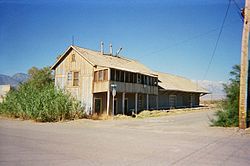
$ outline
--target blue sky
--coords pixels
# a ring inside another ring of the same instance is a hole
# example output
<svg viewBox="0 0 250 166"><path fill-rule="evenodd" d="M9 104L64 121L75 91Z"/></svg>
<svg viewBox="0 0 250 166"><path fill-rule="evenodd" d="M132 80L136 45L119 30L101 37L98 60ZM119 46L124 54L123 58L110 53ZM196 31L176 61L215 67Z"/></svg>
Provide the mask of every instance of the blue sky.
<svg viewBox="0 0 250 166"><path fill-rule="evenodd" d="M25 72L33 66L42 67L52 65L55 61L57 56L63 53L71 43L72 35L75 37L75 45L96 50L100 50L100 41L104 41L106 51L108 51L108 45L112 42L114 50L123 47L121 54L127 57L138 60L152 69L183 76L196 80L201 80L226 81L229 77L229 72L234 64L240 64L240 59L242 26L242 22L237 12L237 9L232 0L228 15L225 24L216 52L207 75L204 79L205 73L215 45L219 31L221 25L227 8L228 0L186 0L182 1L170 0L162 1L137 0L133 1L105 0L100 1L60 0L38 0L34 1L28 0L0 0L0 73L10 75L19 72ZM235 0L241 8L245 5L243 0Z"/></svg>

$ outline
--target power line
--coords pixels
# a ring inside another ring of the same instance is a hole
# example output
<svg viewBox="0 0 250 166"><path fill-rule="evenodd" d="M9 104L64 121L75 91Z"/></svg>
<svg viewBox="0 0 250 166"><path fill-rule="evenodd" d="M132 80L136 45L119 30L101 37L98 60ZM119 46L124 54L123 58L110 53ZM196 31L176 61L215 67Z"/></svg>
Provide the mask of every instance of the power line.
<svg viewBox="0 0 250 166"><path fill-rule="evenodd" d="M233 1L235 5L239 10L240 12L241 10L241 9L235 0L233 0Z"/></svg>
<svg viewBox="0 0 250 166"><path fill-rule="evenodd" d="M237 7L236 11L242 21L243 23L244 21L244 19L241 13L241 9L235 0L232 1L234 2L236 9Z"/></svg>
<svg viewBox="0 0 250 166"><path fill-rule="evenodd" d="M211 65L217 49L218 45L222 32L222 31L224 27L225 21L227 17L229 9L231 4L231 0L229 0L226 12L224 17L223 20L222 24L220 28L220 31L217 38L214 49L213 48L213 52L209 62L208 66L204 75L203 79L204 81L206 77Z"/></svg>
<svg viewBox="0 0 250 166"><path fill-rule="evenodd" d="M163 48L153 51L149 52L145 54L143 54L140 56L138 57L144 57L149 55L156 54L163 51L174 47L188 42L202 37L215 32L219 30L221 28L219 27L220 28L216 28L206 31L206 32L194 35L186 39L178 41L179 42L176 42L173 44L167 47ZM234 20L230 23L224 25L224 27L229 26L233 23L239 20L237 19L238 20Z"/></svg>

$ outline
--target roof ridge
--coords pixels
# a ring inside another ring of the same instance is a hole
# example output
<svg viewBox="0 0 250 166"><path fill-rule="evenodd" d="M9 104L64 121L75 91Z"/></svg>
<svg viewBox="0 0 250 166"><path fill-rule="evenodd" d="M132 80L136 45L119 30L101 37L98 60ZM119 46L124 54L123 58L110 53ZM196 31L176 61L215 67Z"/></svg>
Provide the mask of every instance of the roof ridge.
<svg viewBox="0 0 250 166"><path fill-rule="evenodd" d="M75 45L70 45L73 47L77 47L78 48L87 50L92 51L98 53L102 53L99 51L95 50L83 47L82 47Z"/></svg>

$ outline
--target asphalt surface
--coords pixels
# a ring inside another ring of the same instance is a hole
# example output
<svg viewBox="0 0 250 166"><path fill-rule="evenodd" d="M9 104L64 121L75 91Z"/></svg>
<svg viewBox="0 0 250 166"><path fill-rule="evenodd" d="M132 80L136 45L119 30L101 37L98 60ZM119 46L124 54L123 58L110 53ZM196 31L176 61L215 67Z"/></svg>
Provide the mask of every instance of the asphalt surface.
<svg viewBox="0 0 250 166"><path fill-rule="evenodd" d="M71 166L78 165L177 165L224 165L228 166L233 165L250 166L250 135L245 132L236 130L238 128L227 128L209 127L209 117L212 117L213 111L209 110L168 116L164 117L139 120L113 120L104 121L82 120L68 122L50 123L37 123L30 121L9 120L3 119L0 120L0 166L11 165L25 166L34 165L44 166L51 165Z"/></svg>

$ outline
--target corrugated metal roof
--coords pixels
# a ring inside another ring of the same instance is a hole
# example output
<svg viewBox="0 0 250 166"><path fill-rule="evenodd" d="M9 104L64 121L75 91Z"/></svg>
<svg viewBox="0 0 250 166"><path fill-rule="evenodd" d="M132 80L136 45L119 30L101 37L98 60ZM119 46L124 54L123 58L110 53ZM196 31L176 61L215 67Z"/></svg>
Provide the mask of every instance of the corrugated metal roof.
<svg viewBox="0 0 250 166"><path fill-rule="evenodd" d="M170 74L158 72L155 73L158 75L159 82L158 85L164 89L167 90L173 91L190 92L201 93L205 93L205 94L209 93L208 91L202 88L197 84L186 78Z"/></svg>

